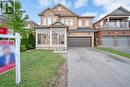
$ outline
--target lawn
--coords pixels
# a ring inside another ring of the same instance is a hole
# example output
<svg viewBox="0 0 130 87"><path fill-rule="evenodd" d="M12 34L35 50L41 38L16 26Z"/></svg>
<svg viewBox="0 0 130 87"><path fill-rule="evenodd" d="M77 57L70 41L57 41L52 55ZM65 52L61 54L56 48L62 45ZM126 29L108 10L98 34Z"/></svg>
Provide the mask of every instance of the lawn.
<svg viewBox="0 0 130 87"><path fill-rule="evenodd" d="M10 71L4 74L0 75L0 87L51 87L52 81L57 74L58 71L60 66L61 66L62 63L63 65L64 59L59 55L53 54L52 51L38 50L30 50L32 51L22 52L21 53L21 81L20 85L16 85L15 82L15 70Z"/></svg>
<svg viewBox="0 0 130 87"><path fill-rule="evenodd" d="M115 50L111 48L106 48L100 47L102 48L96 48L100 50L109 52L115 54L125 57L130 58L130 54L123 52Z"/></svg>

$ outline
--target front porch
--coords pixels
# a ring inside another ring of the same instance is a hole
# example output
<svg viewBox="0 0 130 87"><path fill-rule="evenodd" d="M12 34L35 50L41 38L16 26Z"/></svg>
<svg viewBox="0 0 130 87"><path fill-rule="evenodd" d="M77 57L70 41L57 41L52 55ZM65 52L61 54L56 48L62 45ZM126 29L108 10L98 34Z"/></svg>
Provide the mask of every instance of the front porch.
<svg viewBox="0 0 130 87"><path fill-rule="evenodd" d="M66 51L67 49L67 27L59 22L57 22L53 24L49 27L40 27L36 28L36 49L50 49L56 51Z"/></svg>

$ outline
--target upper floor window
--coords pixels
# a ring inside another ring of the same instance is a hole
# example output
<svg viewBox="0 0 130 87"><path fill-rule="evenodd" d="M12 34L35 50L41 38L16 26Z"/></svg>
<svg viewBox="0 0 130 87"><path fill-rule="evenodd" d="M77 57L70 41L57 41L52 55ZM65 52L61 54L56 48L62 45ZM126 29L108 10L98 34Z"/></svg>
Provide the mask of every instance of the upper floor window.
<svg viewBox="0 0 130 87"><path fill-rule="evenodd" d="M65 24L63 23L65 23L63 17L61 20L61 23Z"/></svg>
<svg viewBox="0 0 130 87"><path fill-rule="evenodd" d="M65 24L69 26L69 25L73 25L73 19L65 19Z"/></svg>
<svg viewBox="0 0 130 87"><path fill-rule="evenodd" d="M46 18L41 19L43 20L43 25L50 25L55 22L56 22L56 18L54 16L54 18L50 16Z"/></svg>
<svg viewBox="0 0 130 87"><path fill-rule="evenodd" d="M53 24L52 23L52 17L48 17L47 21L47 25Z"/></svg>
<svg viewBox="0 0 130 87"><path fill-rule="evenodd" d="M46 18L43 18L43 25L46 25Z"/></svg>
<svg viewBox="0 0 130 87"><path fill-rule="evenodd" d="M53 18L53 23L56 22L56 18Z"/></svg>
<svg viewBox="0 0 130 87"><path fill-rule="evenodd" d="M70 25L73 25L73 19L70 19Z"/></svg>
<svg viewBox="0 0 130 87"><path fill-rule="evenodd" d="M80 19L78 22L79 27L80 26L82 26L82 21Z"/></svg>
<svg viewBox="0 0 130 87"><path fill-rule="evenodd" d="M66 19L65 22L66 25L69 25L69 19Z"/></svg>
<svg viewBox="0 0 130 87"><path fill-rule="evenodd" d="M86 25L87 27L90 26L89 21L90 20L86 20Z"/></svg>

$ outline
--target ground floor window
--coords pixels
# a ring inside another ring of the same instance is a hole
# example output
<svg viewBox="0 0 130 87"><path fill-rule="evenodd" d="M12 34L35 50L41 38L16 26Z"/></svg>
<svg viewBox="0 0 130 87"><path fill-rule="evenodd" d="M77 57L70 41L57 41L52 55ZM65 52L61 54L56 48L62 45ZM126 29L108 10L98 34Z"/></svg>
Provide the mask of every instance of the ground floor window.
<svg viewBox="0 0 130 87"><path fill-rule="evenodd" d="M52 32L52 44L64 44L65 38L65 36L64 29L53 29Z"/></svg>
<svg viewBox="0 0 130 87"><path fill-rule="evenodd" d="M38 34L38 44L50 44L50 38L49 29L47 30L40 30Z"/></svg>

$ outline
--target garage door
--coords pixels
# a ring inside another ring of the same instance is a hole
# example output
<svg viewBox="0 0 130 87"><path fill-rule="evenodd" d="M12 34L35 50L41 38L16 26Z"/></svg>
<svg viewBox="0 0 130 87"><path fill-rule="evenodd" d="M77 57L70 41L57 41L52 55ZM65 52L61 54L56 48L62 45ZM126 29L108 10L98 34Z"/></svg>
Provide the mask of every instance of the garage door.
<svg viewBox="0 0 130 87"><path fill-rule="evenodd" d="M116 39L113 37L103 37L103 47L129 47L130 45L130 37L117 37L117 39Z"/></svg>
<svg viewBox="0 0 130 87"><path fill-rule="evenodd" d="M129 43L129 37L118 37L117 40L117 47L128 47Z"/></svg>
<svg viewBox="0 0 130 87"><path fill-rule="evenodd" d="M103 47L114 47L114 37L103 37Z"/></svg>
<svg viewBox="0 0 130 87"><path fill-rule="evenodd" d="M71 47L91 47L91 38L89 37L69 37L68 40L68 46Z"/></svg>

